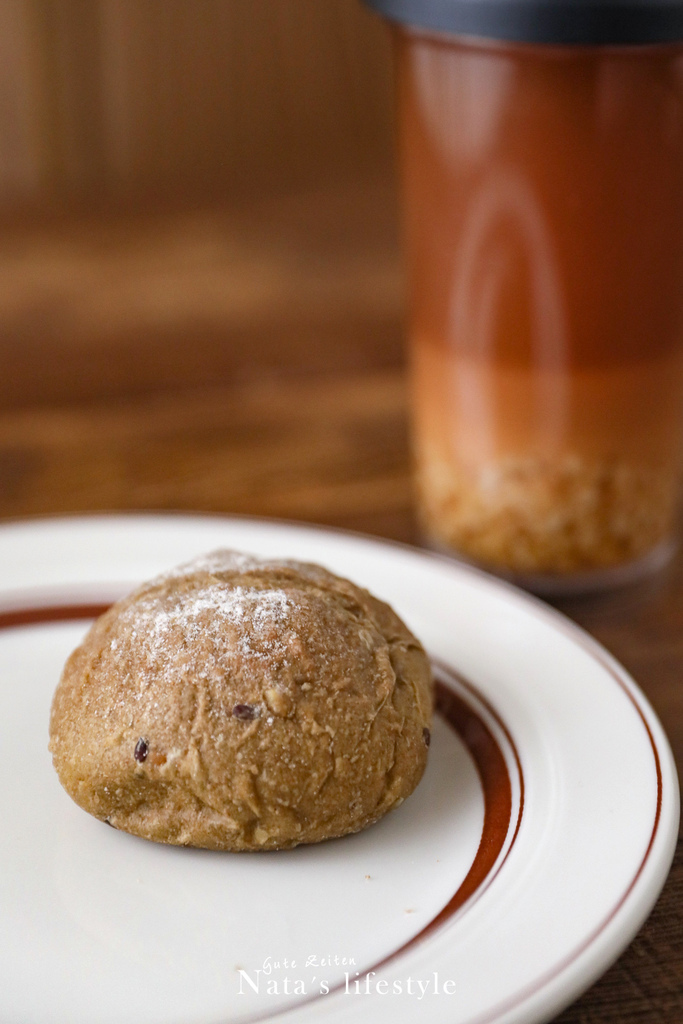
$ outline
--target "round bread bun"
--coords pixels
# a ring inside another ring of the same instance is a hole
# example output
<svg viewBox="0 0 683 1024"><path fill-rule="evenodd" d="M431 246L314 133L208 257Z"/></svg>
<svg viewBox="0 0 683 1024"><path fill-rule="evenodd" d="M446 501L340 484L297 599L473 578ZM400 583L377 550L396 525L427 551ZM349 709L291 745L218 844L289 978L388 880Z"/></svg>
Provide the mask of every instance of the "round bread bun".
<svg viewBox="0 0 683 1024"><path fill-rule="evenodd" d="M117 828L157 842L232 851L281 849L358 832L401 803L416 787L426 766L432 710L432 686L429 662L421 645L390 607L360 588L314 564L260 559L221 549L141 586L102 615L67 661L52 704L49 745L61 784L80 807Z"/></svg>

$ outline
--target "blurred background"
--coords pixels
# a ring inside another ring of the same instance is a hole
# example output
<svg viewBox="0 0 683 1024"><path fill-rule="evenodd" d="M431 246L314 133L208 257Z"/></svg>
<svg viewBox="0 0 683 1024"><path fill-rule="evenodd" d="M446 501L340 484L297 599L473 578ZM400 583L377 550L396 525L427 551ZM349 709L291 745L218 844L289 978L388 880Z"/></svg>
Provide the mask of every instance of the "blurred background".
<svg viewBox="0 0 683 1024"><path fill-rule="evenodd" d="M3 0L0 9L0 511L2 517L108 508L171 508L265 514L329 522L409 539L413 536L404 391L401 282L394 173L391 56L383 24L353 0L23 0Z"/></svg>

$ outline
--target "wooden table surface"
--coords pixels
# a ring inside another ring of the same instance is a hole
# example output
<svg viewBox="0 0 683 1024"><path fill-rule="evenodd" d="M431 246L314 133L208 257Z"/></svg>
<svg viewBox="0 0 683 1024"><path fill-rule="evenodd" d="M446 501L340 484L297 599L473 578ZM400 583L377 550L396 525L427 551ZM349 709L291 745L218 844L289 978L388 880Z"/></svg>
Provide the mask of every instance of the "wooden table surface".
<svg viewBox="0 0 683 1024"><path fill-rule="evenodd" d="M355 194L338 190L260 207L248 216L242 211L206 210L130 218L92 217L8 226L0 242L0 326L5 366L0 383L0 517L9 518L112 509L179 509L274 516L344 527L412 543L419 543L411 487L406 376L403 363L401 286L391 188L371 185ZM562 602L559 607L600 640L630 670L658 712L670 738L679 770L683 767L683 555L663 573L644 584L603 596ZM677 1024L683 1023L683 847L680 838L674 866L659 903L637 938L606 975L558 1019L563 1024Z"/></svg>

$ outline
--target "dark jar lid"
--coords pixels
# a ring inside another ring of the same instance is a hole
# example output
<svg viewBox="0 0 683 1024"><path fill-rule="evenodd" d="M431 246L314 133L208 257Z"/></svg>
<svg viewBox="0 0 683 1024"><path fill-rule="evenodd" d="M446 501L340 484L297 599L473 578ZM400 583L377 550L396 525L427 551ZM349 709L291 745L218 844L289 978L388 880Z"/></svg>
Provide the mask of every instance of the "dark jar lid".
<svg viewBox="0 0 683 1024"><path fill-rule="evenodd" d="M501 41L556 45L612 45L616 46L671 43L683 41L683 0L578 0L365 0L369 5L389 18L414 28Z"/></svg>

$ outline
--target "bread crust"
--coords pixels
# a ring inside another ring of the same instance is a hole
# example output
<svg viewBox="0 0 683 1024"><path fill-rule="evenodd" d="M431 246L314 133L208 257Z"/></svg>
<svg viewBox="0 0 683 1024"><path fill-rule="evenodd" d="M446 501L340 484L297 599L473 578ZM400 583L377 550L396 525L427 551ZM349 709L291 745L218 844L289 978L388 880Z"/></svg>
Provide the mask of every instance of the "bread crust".
<svg viewBox="0 0 683 1024"><path fill-rule="evenodd" d="M282 849L359 831L402 802L416 788L426 765L432 709L432 683L429 662L421 645L390 607L355 585L314 564L252 558L232 551L217 551L148 582L100 616L68 660L54 696L50 724L50 748L61 783L80 807L115 827L157 842L233 851Z"/></svg>

